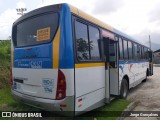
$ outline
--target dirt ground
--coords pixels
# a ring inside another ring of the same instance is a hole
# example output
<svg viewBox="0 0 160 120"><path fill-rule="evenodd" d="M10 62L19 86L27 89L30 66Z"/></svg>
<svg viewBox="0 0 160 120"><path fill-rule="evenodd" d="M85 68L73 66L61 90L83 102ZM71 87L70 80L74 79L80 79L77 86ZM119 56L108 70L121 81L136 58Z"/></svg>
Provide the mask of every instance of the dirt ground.
<svg viewBox="0 0 160 120"><path fill-rule="evenodd" d="M135 111L160 111L160 67L154 67L154 75L147 78L147 81L142 83L136 87L130 90L129 94L127 99L134 100L132 101L136 101L138 102L137 106L132 110ZM159 117L152 117L148 118L144 117L128 117L124 119L126 120L147 120L145 119L150 120L160 120L160 115L159 113Z"/></svg>

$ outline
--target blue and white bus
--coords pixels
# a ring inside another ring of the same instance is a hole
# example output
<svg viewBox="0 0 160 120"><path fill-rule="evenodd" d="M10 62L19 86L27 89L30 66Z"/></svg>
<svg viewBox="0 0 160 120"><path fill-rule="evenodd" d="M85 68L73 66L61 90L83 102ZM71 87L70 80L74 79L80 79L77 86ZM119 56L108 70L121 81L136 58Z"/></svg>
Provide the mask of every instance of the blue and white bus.
<svg viewBox="0 0 160 120"><path fill-rule="evenodd" d="M74 116L84 112L92 110L105 104L110 102L112 98L119 96L123 98L126 98L130 88L134 87L153 74L152 55L152 51L147 47L141 44L127 35L104 23L88 15L82 11L68 4L59 4L55 5L52 5L40 8L30 12L24 15L14 22L12 32L12 67L11 72L12 94L15 99L22 101L26 104L40 108L49 111L74 111Z"/></svg>

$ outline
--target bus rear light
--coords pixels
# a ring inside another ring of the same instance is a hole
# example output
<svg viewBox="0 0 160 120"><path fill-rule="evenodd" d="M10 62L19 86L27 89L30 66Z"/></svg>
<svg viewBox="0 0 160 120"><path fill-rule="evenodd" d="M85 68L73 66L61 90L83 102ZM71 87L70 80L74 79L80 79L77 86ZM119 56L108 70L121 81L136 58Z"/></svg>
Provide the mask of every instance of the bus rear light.
<svg viewBox="0 0 160 120"><path fill-rule="evenodd" d="M57 86L56 99L58 100L62 99L66 97L66 82L65 77L62 71L60 70L58 70L58 77Z"/></svg>
<svg viewBox="0 0 160 120"><path fill-rule="evenodd" d="M10 81L11 87L13 84L12 73L12 69L10 69Z"/></svg>

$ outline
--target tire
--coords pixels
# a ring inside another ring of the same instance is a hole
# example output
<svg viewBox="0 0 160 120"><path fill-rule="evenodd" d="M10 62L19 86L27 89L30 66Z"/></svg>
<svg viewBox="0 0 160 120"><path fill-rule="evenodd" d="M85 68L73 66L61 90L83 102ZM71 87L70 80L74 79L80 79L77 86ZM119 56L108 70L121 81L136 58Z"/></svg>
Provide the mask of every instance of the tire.
<svg viewBox="0 0 160 120"><path fill-rule="evenodd" d="M120 94L120 98L126 99L128 94L128 83L126 79L123 79L121 85Z"/></svg>
<svg viewBox="0 0 160 120"><path fill-rule="evenodd" d="M147 69L146 74L146 78L142 81L145 82L147 81L148 71Z"/></svg>

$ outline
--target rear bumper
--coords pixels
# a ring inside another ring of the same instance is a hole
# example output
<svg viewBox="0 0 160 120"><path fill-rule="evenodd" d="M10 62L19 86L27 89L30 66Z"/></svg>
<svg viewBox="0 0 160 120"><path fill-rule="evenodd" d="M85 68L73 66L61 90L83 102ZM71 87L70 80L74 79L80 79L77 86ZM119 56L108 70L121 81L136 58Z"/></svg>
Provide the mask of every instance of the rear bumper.
<svg viewBox="0 0 160 120"><path fill-rule="evenodd" d="M54 111L59 113L57 114L61 114L61 112L66 111L68 111L73 112L74 110L74 96L69 96L62 100L57 100L47 99L35 97L27 95L17 92L13 90L12 89L12 94L13 98L31 106L32 106L48 111ZM60 105L66 105L66 107L65 108L60 107Z"/></svg>

